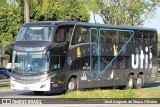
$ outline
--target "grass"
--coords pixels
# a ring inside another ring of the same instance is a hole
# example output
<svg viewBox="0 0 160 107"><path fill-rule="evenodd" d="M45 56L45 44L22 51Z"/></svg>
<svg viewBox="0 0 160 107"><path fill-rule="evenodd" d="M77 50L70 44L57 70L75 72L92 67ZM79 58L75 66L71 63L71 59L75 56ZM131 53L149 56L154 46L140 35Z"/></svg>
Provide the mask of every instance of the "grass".
<svg viewBox="0 0 160 107"><path fill-rule="evenodd" d="M158 87L154 88L144 88L140 89L124 90L120 90L116 89L112 90L103 90L97 89L99 90L85 91L81 91L71 92L60 96L59 98L160 98L160 88Z"/></svg>
<svg viewBox="0 0 160 107"><path fill-rule="evenodd" d="M160 75L159 78L158 76L156 81L160 81Z"/></svg>
<svg viewBox="0 0 160 107"><path fill-rule="evenodd" d="M0 85L0 90L9 89L11 88L10 85Z"/></svg>
<svg viewBox="0 0 160 107"><path fill-rule="evenodd" d="M103 90L97 89L99 90L82 91L71 92L60 96L59 98L160 98L160 89L159 87L155 87L153 88L143 88L139 89L125 90L120 90L116 89L110 90ZM160 77L157 77L157 78L156 82L160 82Z"/></svg>

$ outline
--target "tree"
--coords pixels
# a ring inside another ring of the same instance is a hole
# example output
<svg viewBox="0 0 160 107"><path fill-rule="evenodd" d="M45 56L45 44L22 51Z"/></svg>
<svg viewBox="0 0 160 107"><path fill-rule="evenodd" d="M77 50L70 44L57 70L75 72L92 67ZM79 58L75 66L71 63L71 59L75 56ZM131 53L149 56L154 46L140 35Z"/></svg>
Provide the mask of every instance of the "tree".
<svg viewBox="0 0 160 107"><path fill-rule="evenodd" d="M49 21L58 20L70 20L85 21L89 21L89 17L90 17L88 10L84 5L83 0L9 0L0 0L0 43L0 50L6 45L12 43L14 43L16 36L20 27L24 22L25 17L24 16L24 4L27 3L29 7L27 10L29 14L27 19L26 22L29 22L29 18L31 22L36 21L46 21L51 20ZM30 12L28 11L30 8Z"/></svg>
<svg viewBox="0 0 160 107"><path fill-rule="evenodd" d="M64 20L70 20L85 21L89 21L90 15L88 10L84 4L83 0L29 0L30 16L30 20L31 22L36 21L43 21ZM24 2L20 0L17 0L17 3L19 4L23 4ZM21 7L24 5L18 5L21 6Z"/></svg>
<svg viewBox="0 0 160 107"><path fill-rule="evenodd" d="M6 45L14 42L16 36L20 27L23 23L22 24L23 20L22 13L21 9L17 6L15 5L11 5L7 4L4 6L5 5L1 6L0 7L0 26L1 24L0 29L0 50Z"/></svg>
<svg viewBox="0 0 160 107"><path fill-rule="evenodd" d="M27 23L31 22L30 21L29 8L29 0L24 0L24 8L25 6L24 11L26 24Z"/></svg>
<svg viewBox="0 0 160 107"><path fill-rule="evenodd" d="M133 26L142 25L146 19L150 18L154 15L156 8L157 4L158 6L158 1L156 0L88 0L87 5L88 5L90 10L95 14L97 14L101 16L103 20L103 22L107 24L124 25L131 25ZM92 1L92 5L91 3Z"/></svg>

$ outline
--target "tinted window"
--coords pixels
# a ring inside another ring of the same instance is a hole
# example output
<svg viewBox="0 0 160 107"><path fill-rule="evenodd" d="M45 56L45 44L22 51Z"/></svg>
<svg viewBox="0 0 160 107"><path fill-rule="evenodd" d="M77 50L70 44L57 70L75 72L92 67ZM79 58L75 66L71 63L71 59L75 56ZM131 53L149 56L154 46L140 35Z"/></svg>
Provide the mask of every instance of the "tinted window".
<svg viewBox="0 0 160 107"><path fill-rule="evenodd" d="M16 41L51 41L53 30L54 32L54 27L49 27L39 26L35 27L31 26L33 27L22 27L19 32L18 37L17 35Z"/></svg>
<svg viewBox="0 0 160 107"><path fill-rule="evenodd" d="M81 26L77 26L74 32L74 34L72 40L72 44L83 43L89 43L90 41L90 34L89 27ZM94 39L95 41L95 38Z"/></svg>
<svg viewBox="0 0 160 107"><path fill-rule="evenodd" d="M101 43L105 43L106 41L107 35L107 31L103 30L100 30L100 39Z"/></svg>
<svg viewBox="0 0 160 107"><path fill-rule="evenodd" d="M73 30L73 26L62 26L58 27L56 34L55 40L56 39L55 41L57 42L61 42L70 41L71 35Z"/></svg>
<svg viewBox="0 0 160 107"><path fill-rule="evenodd" d="M143 32L139 31L137 31L137 33L136 31L133 39L133 43L136 44L142 44L143 42L143 38L142 40L143 36Z"/></svg>
<svg viewBox="0 0 160 107"><path fill-rule="evenodd" d="M119 38L117 34L119 34L115 32L117 31L106 31L105 35L106 33L106 43L118 43L119 42Z"/></svg>
<svg viewBox="0 0 160 107"><path fill-rule="evenodd" d="M150 44L150 33L145 31L143 33L143 43L146 44Z"/></svg>
<svg viewBox="0 0 160 107"><path fill-rule="evenodd" d="M50 63L50 69L54 71L55 70L62 68L64 65L65 60L65 56L53 56L55 55L51 56Z"/></svg>
<svg viewBox="0 0 160 107"><path fill-rule="evenodd" d="M92 40L90 41L94 42L98 42L97 37L97 31L96 30L92 30L91 33L92 34L91 37Z"/></svg>
<svg viewBox="0 0 160 107"><path fill-rule="evenodd" d="M150 40L151 44L156 44L157 43L157 39L156 34L155 32L151 32L150 34L150 38L151 42Z"/></svg>
<svg viewBox="0 0 160 107"><path fill-rule="evenodd" d="M131 33L127 32L119 32L120 39L120 43L123 43L121 44L127 43L130 37L132 36ZM129 42L132 43L132 41Z"/></svg>
<svg viewBox="0 0 160 107"><path fill-rule="evenodd" d="M77 59L75 59L72 64L71 67L72 71L74 69L78 69L77 70L81 68L81 59L79 58Z"/></svg>

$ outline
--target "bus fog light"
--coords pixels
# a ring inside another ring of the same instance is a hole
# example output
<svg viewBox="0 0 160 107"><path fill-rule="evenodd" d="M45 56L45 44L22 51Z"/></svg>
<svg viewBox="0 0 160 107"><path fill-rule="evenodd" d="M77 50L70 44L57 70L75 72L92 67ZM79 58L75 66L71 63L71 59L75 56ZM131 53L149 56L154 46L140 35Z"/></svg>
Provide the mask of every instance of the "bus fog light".
<svg viewBox="0 0 160 107"><path fill-rule="evenodd" d="M11 84L12 87L15 87L13 86L15 85Z"/></svg>
<svg viewBox="0 0 160 107"><path fill-rule="evenodd" d="M41 88L44 88L45 86L46 85L41 85L40 89Z"/></svg>

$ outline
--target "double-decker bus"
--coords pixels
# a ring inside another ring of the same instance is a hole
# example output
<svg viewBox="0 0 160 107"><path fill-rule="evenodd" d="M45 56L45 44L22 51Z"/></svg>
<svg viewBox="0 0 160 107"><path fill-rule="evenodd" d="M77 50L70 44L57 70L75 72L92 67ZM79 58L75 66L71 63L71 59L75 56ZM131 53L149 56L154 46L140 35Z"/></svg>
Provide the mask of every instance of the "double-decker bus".
<svg viewBox="0 0 160 107"><path fill-rule="evenodd" d="M67 91L72 91L85 88L108 87L123 87L127 89L138 88L143 87L144 83L148 83L153 81L156 79L158 71L157 37L157 33L156 29L148 28L125 26L121 26L101 24L94 24L82 22L70 21L49 21L43 22L25 23L20 29L14 45L12 59L12 70L10 83L12 89L21 90L30 90L37 94L43 94L43 92L48 91L60 90Z"/></svg>

